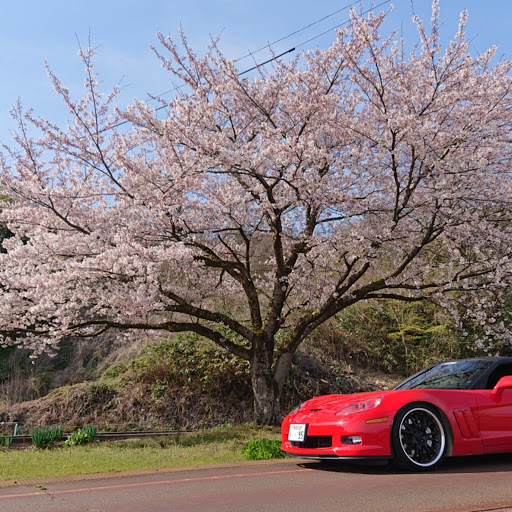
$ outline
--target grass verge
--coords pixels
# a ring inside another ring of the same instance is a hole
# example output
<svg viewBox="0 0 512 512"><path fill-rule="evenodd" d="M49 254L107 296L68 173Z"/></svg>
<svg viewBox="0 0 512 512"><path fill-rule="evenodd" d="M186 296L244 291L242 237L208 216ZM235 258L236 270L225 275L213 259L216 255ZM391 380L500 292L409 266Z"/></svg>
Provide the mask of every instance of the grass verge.
<svg viewBox="0 0 512 512"><path fill-rule="evenodd" d="M166 467L196 465L212 463L225 463L247 460L241 449L249 442L262 437L275 440L280 438L279 429L252 425L236 426L228 425L197 433L183 435L178 438L165 437L149 439L138 439L113 442L96 443L82 446L58 447L50 449L29 448L22 450L5 449L0 451L0 481L9 480L123 471L143 469L154 469Z"/></svg>

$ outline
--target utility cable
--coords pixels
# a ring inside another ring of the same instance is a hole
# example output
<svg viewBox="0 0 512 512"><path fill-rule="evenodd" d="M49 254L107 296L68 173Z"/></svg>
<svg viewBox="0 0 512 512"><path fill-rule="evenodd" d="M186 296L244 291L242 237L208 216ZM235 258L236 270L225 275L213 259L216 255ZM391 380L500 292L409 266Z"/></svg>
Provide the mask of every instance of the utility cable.
<svg viewBox="0 0 512 512"><path fill-rule="evenodd" d="M297 48L304 46L312 41L321 37L329 33L334 30L346 25L351 21L347 20L305 41L301 43L296 45ZM374 6L367 10L361 13L361 15L367 14L372 11L391 2L391 0L385 0L379 4Z"/></svg>
<svg viewBox="0 0 512 512"><path fill-rule="evenodd" d="M281 42L321 22L337 14L358 4L362 0L357 0L331 13L285 36L256 50L236 59L235 62L238 62L242 60L252 56L257 53L261 51L272 47L276 44Z"/></svg>
<svg viewBox="0 0 512 512"><path fill-rule="evenodd" d="M303 27L298 29L293 32L278 39L273 42L261 47L256 50L234 60L234 62L238 62L254 55L266 49L270 49L275 45L319 23L356 5L361 3L361 0L356 0L342 8L339 9ZM342 23L306 41L283 53L260 64L258 64L247 70L238 74L240 76L271 62L284 55L293 51L298 47L300 47L322 36L335 29L347 24L351 20L347 20ZM184 86L184 84L152 97L151 99L155 100L167 94L174 92ZM376 6L377 8L392 0L388 0ZM366 14L373 9L373 7L361 13Z"/></svg>
<svg viewBox="0 0 512 512"><path fill-rule="evenodd" d="M241 76L250 72L278 59L287 54L296 51L296 49L302 47L311 42L339 28L348 24L351 20L347 20L337 25L298 44L294 47L287 50L267 60L237 74ZM361 0L357 0L336 11L333 12L285 36L246 55L235 60L237 62L255 54L274 45L323 21L359 3ZM182 84L151 98L150 100L156 100L167 94L177 91L187 84ZM361 15L367 14L373 10L391 2L391 0L384 0L383 2L362 12ZM123 121L100 131L100 133L122 126L129 121ZM155 113L168 107L166 104L159 107L155 108Z"/></svg>

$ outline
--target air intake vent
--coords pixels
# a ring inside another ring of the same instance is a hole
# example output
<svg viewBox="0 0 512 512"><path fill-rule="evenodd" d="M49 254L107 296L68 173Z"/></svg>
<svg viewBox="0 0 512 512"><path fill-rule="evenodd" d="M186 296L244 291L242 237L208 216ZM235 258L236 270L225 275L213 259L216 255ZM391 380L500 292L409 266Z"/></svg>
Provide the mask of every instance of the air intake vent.
<svg viewBox="0 0 512 512"><path fill-rule="evenodd" d="M304 442L290 442L291 445L298 448L328 448L332 446L332 436L308 436Z"/></svg>

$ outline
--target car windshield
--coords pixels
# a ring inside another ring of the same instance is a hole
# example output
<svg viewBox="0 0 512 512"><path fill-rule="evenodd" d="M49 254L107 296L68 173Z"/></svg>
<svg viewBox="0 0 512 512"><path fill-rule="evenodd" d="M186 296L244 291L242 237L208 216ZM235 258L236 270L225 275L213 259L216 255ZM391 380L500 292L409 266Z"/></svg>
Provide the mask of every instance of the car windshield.
<svg viewBox="0 0 512 512"><path fill-rule="evenodd" d="M492 360L465 360L438 364L423 371L417 374L398 385L395 389L416 389L420 388L447 389L471 389L473 385L492 363Z"/></svg>

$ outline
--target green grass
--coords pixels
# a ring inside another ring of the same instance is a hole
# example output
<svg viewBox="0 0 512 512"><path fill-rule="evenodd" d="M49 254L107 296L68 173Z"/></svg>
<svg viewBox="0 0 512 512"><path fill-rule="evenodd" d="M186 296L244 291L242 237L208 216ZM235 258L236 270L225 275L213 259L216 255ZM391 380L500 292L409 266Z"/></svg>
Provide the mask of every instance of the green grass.
<svg viewBox="0 0 512 512"><path fill-rule="evenodd" d="M278 429L246 425L239 427L225 426L195 434L182 435L179 439L169 438L127 440L123 441L46 449L29 448L21 450L9 449L0 450L0 480L8 480L62 476L144 469L154 469L166 467L235 462L246 460L241 449L249 442L262 437L276 440L280 438Z"/></svg>

